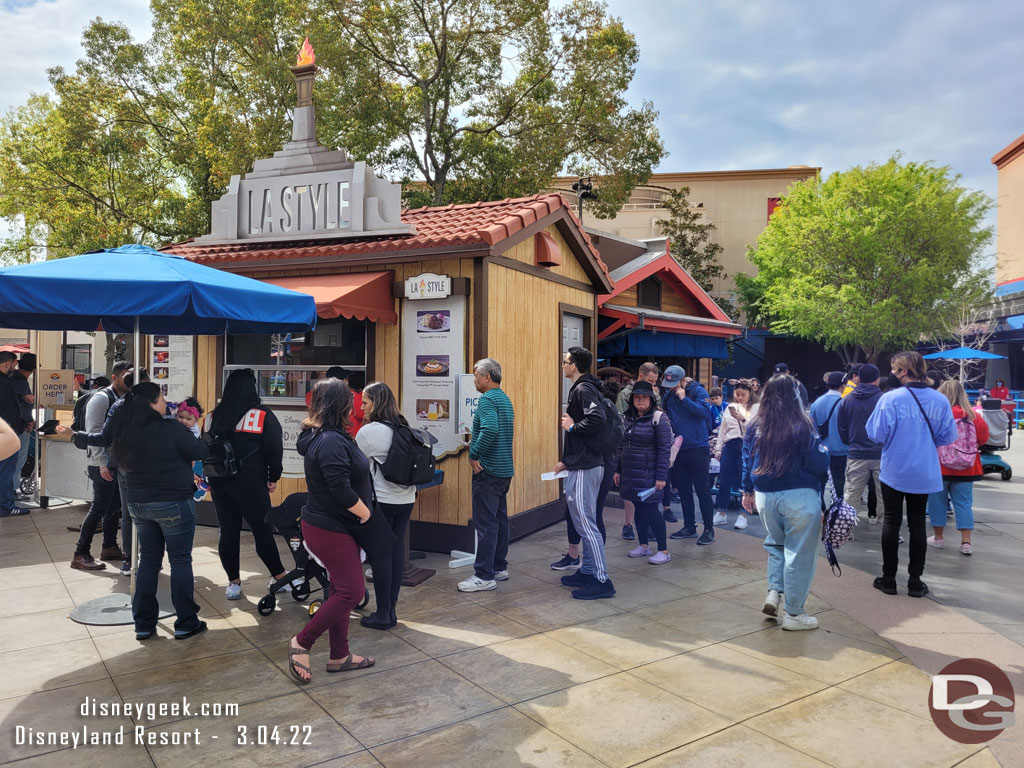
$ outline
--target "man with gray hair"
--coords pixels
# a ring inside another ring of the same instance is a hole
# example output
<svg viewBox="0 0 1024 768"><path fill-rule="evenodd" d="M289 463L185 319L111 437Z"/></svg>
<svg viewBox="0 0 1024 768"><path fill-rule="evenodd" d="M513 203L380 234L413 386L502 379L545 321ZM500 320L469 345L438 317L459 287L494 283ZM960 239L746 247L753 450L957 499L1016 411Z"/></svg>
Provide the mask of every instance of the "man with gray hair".
<svg viewBox="0 0 1024 768"><path fill-rule="evenodd" d="M472 516L477 538L477 552L473 576L457 584L460 592L490 591L496 589L498 581L507 580L508 526L507 495L514 472L513 448L514 411L511 401L501 387L502 373L500 364L492 358L484 358L474 365L474 384L480 395L472 426L469 462L472 469Z"/></svg>

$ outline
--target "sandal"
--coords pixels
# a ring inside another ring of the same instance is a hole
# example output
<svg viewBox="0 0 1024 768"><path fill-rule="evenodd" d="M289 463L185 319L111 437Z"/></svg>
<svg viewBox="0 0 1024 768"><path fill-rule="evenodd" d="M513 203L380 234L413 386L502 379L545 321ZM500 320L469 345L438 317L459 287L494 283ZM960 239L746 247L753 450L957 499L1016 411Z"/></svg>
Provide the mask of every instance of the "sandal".
<svg viewBox="0 0 1024 768"><path fill-rule="evenodd" d="M327 673L336 673L346 671L368 668L375 665L375 658L371 657L363 657L360 662L354 664L354 657L351 653L336 666L332 667L330 660L326 666Z"/></svg>
<svg viewBox="0 0 1024 768"><path fill-rule="evenodd" d="M309 683L311 679L311 671L310 667L293 660L293 657L299 655L310 655L310 649L302 648L300 645L296 647L292 645L293 641L297 642L294 636L288 641L288 666L290 674L299 682L305 684ZM300 675L298 669L310 674L310 678L305 678Z"/></svg>

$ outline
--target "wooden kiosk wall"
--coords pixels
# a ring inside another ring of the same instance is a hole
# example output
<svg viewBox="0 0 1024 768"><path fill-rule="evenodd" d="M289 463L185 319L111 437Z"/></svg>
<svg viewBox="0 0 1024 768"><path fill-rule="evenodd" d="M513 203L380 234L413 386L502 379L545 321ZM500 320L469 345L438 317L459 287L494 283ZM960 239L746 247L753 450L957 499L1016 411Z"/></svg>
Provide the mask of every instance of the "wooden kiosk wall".
<svg viewBox="0 0 1024 768"><path fill-rule="evenodd" d="M527 237L498 255L472 258L448 258L355 266L342 260L327 266L245 272L249 277L262 278L391 270L397 282L425 272L470 278L467 314L467 367L481 357L494 357L503 367L503 386L515 407L515 476L508 499L510 519L538 510L554 519L553 507L560 498L560 483L540 481L540 473L550 470L559 459L559 419L562 381L560 364L561 312L568 305L591 319L590 347L596 347L596 290L556 226L546 228L562 252L562 265L545 269L534 266L534 237ZM457 455L445 457L438 464L445 472L445 483L420 493L411 518L419 522L465 527L471 516L471 473L466 449ZM369 354L367 376L385 382L398 394L401 386L401 325L376 323L369 340L373 348ZM206 408L217 402L223 359L222 341L217 337L199 337L197 348L197 395ZM282 478L271 500L277 505L290 493L306 491L304 478ZM528 532L512 521L512 536ZM550 521L537 519L529 530ZM401 318L399 299L394 306Z"/></svg>

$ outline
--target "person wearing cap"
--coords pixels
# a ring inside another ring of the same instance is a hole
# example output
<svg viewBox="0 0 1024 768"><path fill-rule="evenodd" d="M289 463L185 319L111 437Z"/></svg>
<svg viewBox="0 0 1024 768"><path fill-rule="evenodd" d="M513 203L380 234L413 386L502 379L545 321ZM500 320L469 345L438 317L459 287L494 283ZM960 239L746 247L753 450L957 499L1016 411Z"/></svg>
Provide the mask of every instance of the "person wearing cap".
<svg viewBox="0 0 1024 768"><path fill-rule="evenodd" d="M653 388L648 381L635 383L624 419L625 433L616 455L614 481L623 499L632 501L636 510L637 533L639 546L627 553L630 558L646 557L651 565L667 564L671 559L667 546L666 522L659 508L659 502L665 490L669 472L672 432L668 417L655 405ZM652 552L648 546L648 530L653 530L658 549Z"/></svg>
<svg viewBox="0 0 1024 768"><path fill-rule="evenodd" d="M17 369L11 372L10 377L21 408L24 425L24 430L19 436L20 444L14 476L12 481L14 493L20 496L21 478L21 473L27 459L31 433L35 426L35 399L28 381L36 369L37 361L36 355L30 352L26 352L21 355L17 365Z"/></svg>
<svg viewBox="0 0 1024 768"><path fill-rule="evenodd" d="M852 393L856 387L860 384L860 371L863 364L857 363L850 365L848 379L841 392L841 397L845 399L848 395Z"/></svg>
<svg viewBox="0 0 1024 768"><path fill-rule="evenodd" d="M878 367L869 363L859 367L859 383L849 397L843 398L837 412L836 426L840 437L848 447L848 454L844 497L845 501L859 511L865 486L869 488L867 519L869 524L878 524L879 520L871 497L881 498L880 469L882 446L867 435L866 425L882 393L879 385L880 373Z"/></svg>
<svg viewBox="0 0 1024 768"><path fill-rule="evenodd" d="M779 363L774 366L773 375L783 374L791 376L796 380L796 384L799 395L805 410L809 408L809 396L805 386L790 370L788 364L784 363Z"/></svg>
<svg viewBox="0 0 1024 768"><path fill-rule="evenodd" d="M642 363L639 367L636 381L627 385L620 390L615 401L616 407L620 414L625 414L631 404L631 395L636 384L645 381L651 384L656 407L661 407L661 394L656 388L659 376L659 369L656 363L649 361ZM635 536L633 525L635 510L633 503L628 501L624 501L624 524L621 537L625 540L633 540ZM666 519L671 516L671 510L666 507ZM671 492L665 494L667 502L670 498Z"/></svg>
<svg viewBox="0 0 1024 768"><path fill-rule="evenodd" d="M704 528L696 544L705 545L714 543L713 503L710 490L710 451L709 438L714 424L708 392L700 383L686 377L683 367L673 365L667 368L661 384L672 392L666 394L663 401L677 441L682 440L671 471L672 484L678 491L684 519L683 527L670 535L672 539L697 538L694 501L696 494Z"/></svg>
<svg viewBox="0 0 1024 768"><path fill-rule="evenodd" d="M843 498L845 486L848 446L842 439L837 426L838 409L842 400L841 393L844 378L842 372L834 371L827 374L825 381L828 391L811 404L810 413L811 420L829 453L831 475L838 498ZM823 509L828 507L832 501L824 496L827 482L823 482L822 488L823 498Z"/></svg>

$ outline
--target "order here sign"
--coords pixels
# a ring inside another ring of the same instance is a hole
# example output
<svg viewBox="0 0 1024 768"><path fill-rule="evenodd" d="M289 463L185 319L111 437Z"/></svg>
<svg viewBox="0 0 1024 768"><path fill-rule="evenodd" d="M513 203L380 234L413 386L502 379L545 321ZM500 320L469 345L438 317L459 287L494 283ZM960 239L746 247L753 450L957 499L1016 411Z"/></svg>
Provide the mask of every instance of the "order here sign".
<svg viewBox="0 0 1024 768"><path fill-rule="evenodd" d="M74 370L39 370L38 375L37 405L43 407L52 407L56 405L71 405L74 401Z"/></svg>

